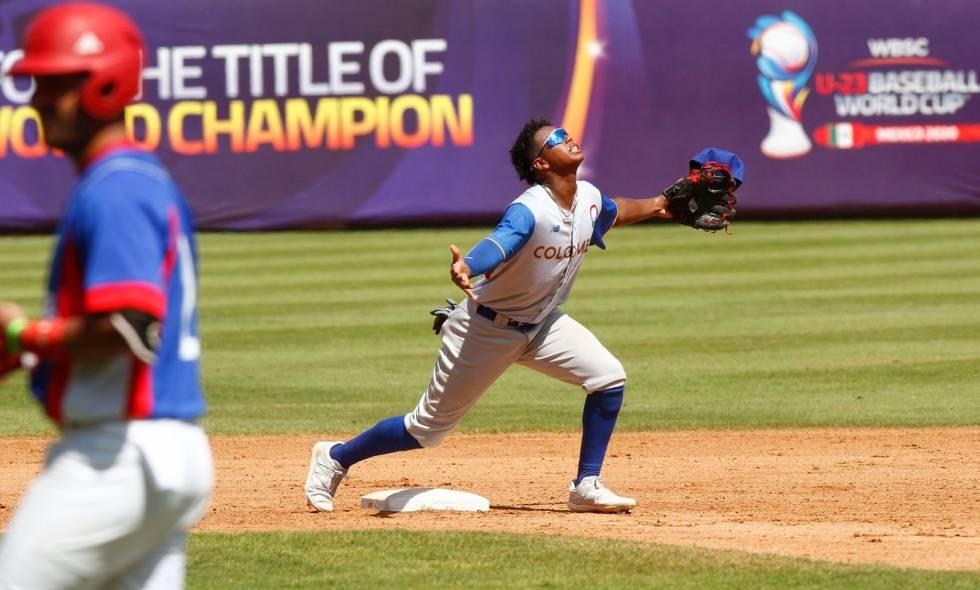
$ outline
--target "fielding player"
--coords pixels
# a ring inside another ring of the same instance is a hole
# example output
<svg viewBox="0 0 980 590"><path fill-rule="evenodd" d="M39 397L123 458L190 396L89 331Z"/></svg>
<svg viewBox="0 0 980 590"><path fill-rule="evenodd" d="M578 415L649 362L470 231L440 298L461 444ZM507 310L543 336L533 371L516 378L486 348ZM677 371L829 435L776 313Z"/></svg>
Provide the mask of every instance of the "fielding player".
<svg viewBox="0 0 980 590"><path fill-rule="evenodd" d="M0 301L0 365L7 371L24 362L33 366L30 385L36 398L60 430L61 438L48 449L43 472L29 485L0 546L0 589L123 588L182 588L184 583L186 532L204 513L213 478L209 441L196 421L206 409L199 383L196 290L196 252L191 217L182 195L157 158L127 145L122 110L138 93L143 39L135 23L115 9L89 4L66 4L41 11L27 28L23 57L9 74L34 76L37 87L30 104L39 112L46 143L62 150L74 164L80 177L58 227L43 319L27 319L17 305Z"/></svg>
<svg viewBox="0 0 980 590"><path fill-rule="evenodd" d="M702 229L723 229L734 214L734 187L742 181L743 165L735 154L713 149L705 150L691 161L692 175L667 188L664 195L645 199L609 198L589 183L576 178L585 154L566 131L534 119L524 126L510 152L518 175L532 186L510 204L495 231L464 256L452 245L451 279L469 296L465 304L434 311L436 332L442 335L442 345L429 385L414 412L384 420L347 442L317 442L313 447L305 490L309 507L319 511L332 511L335 492L351 465L370 457L395 451L438 446L505 369L516 363L581 388L586 392L578 473L570 485L568 505L573 512L624 512L636 507L636 500L621 496L604 487L599 474L623 399L626 375L622 365L589 330L561 311L590 244L605 248L603 236L610 228L656 217L672 218ZM717 170L701 180L701 170ZM706 190L691 192L700 181ZM480 275L484 278L474 285L470 278Z"/></svg>

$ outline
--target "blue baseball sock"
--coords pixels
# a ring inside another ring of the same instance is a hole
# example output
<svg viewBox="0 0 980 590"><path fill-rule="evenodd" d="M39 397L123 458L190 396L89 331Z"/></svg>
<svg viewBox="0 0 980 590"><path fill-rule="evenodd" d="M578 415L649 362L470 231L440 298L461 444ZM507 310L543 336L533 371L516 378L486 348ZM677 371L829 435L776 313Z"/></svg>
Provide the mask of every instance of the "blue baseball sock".
<svg viewBox="0 0 980 590"><path fill-rule="evenodd" d="M583 429L577 477L575 481L576 486L584 477L599 475L607 448L624 398L624 387L618 387L587 395L583 410Z"/></svg>
<svg viewBox="0 0 980 590"><path fill-rule="evenodd" d="M418 441L409 434L404 424L404 416L395 416L378 422L376 425L343 444L334 446L330 450L330 456L346 468L371 457L394 452L422 448Z"/></svg>

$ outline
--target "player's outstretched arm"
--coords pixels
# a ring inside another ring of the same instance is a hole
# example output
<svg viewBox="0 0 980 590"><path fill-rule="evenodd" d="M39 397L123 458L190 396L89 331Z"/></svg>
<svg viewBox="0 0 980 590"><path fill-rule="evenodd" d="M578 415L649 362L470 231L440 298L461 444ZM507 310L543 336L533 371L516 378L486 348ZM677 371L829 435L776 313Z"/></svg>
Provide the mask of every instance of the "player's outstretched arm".
<svg viewBox="0 0 980 590"><path fill-rule="evenodd" d="M22 352L30 352L42 357L66 353L82 360L105 360L134 349L113 323L112 316L106 314L34 320L30 320L17 305L7 302L0 302L0 333L4 338L4 352L9 355L18 355ZM149 322L136 317L134 326L142 326L146 331L155 330L157 326L151 326L153 319L148 316ZM138 317L140 312L134 312Z"/></svg>
<svg viewBox="0 0 980 590"><path fill-rule="evenodd" d="M635 199L623 197L616 197L612 199L617 205L617 214L614 226L627 225L654 218L671 219L673 216L667 208L669 200L662 194L656 197L641 199Z"/></svg>

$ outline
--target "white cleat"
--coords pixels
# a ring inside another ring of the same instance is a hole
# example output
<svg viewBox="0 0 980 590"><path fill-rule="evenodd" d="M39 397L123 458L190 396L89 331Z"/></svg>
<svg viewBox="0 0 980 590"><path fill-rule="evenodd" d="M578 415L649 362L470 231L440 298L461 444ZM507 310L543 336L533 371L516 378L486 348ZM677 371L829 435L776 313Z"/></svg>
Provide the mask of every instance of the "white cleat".
<svg viewBox="0 0 980 590"><path fill-rule="evenodd" d="M619 496L604 486L599 476L590 476L582 479L576 487L573 480L570 485L568 507L572 512L590 512L611 513L628 512L637 506L637 501L631 498Z"/></svg>
<svg viewBox="0 0 980 590"><path fill-rule="evenodd" d="M333 512L333 498L340 483L347 475L347 469L343 468L338 462L330 457L329 452L331 448L342 443L338 441L332 442L321 441L315 444L312 449L308 474L305 484L305 490L308 506L312 512Z"/></svg>

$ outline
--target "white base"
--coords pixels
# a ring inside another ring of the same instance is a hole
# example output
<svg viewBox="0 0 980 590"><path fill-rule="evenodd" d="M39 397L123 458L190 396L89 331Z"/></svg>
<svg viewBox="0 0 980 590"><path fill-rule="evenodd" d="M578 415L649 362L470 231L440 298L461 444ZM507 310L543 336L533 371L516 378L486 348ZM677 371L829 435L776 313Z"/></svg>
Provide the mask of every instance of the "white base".
<svg viewBox="0 0 980 590"><path fill-rule="evenodd" d="M445 511L489 512L489 503L488 499L478 495L466 492L437 488L400 488L374 492L361 497L361 509L375 509L382 512L407 512L428 510Z"/></svg>

